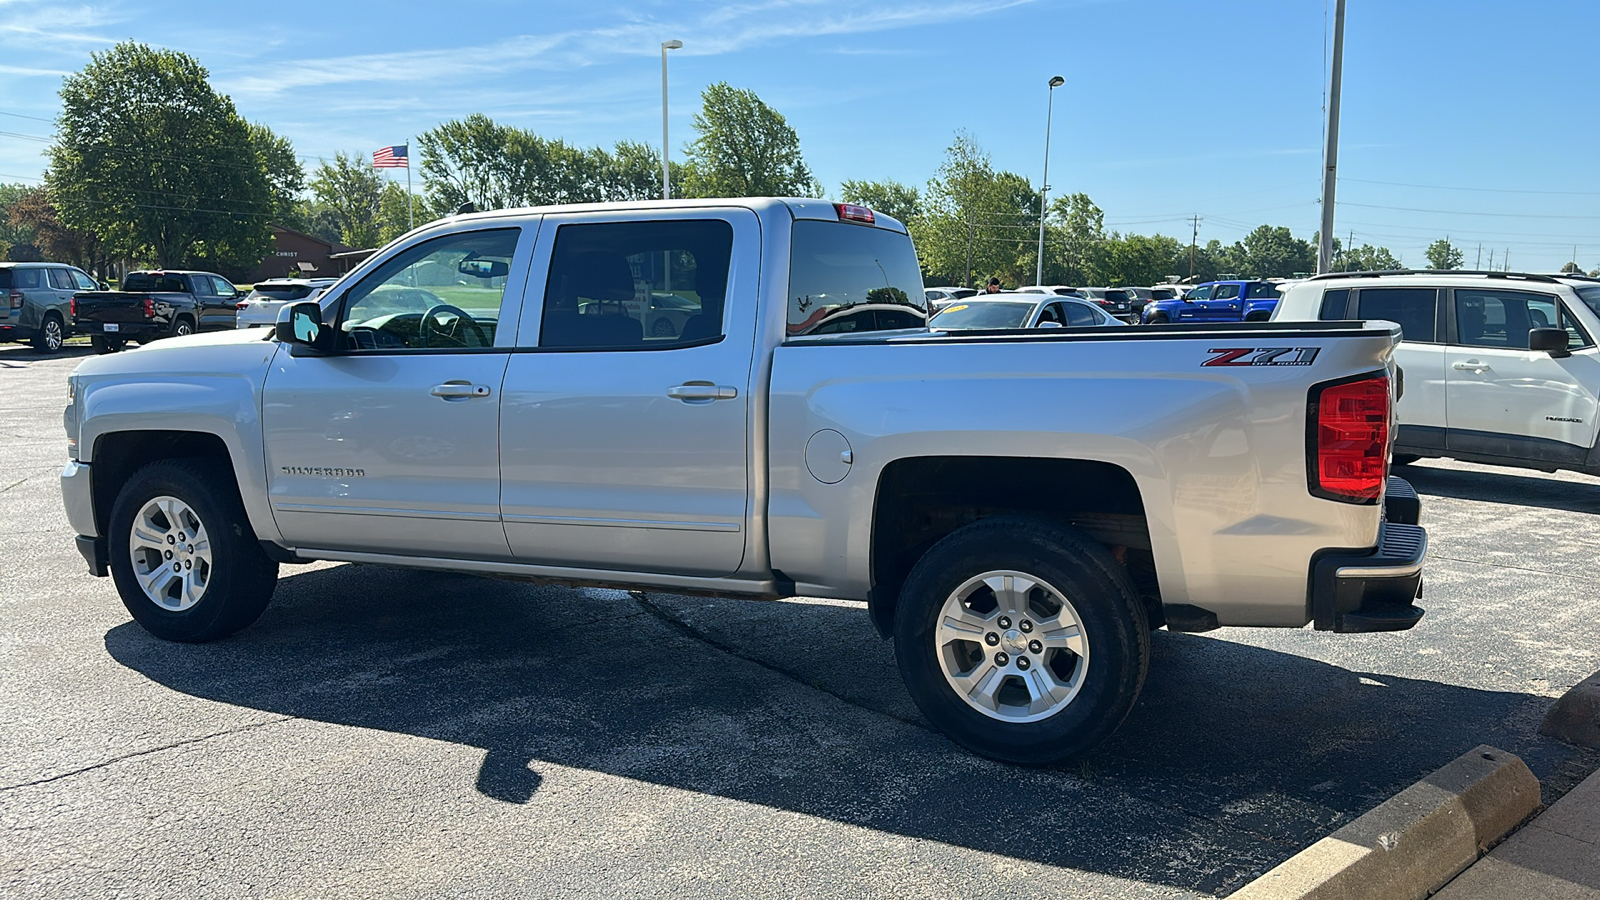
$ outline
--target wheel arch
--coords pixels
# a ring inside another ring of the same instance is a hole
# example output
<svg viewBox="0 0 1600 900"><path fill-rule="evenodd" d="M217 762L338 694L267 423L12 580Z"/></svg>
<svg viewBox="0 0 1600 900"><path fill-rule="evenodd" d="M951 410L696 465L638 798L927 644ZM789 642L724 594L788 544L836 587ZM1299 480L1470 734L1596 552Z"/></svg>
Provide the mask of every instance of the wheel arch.
<svg viewBox="0 0 1600 900"><path fill-rule="evenodd" d="M881 470L873 506L869 564L871 587L868 596L869 615L881 636L891 635L900 592L913 566L939 539L970 523L998 516L1022 516L1074 526L1107 547L1125 568L1146 607L1153 628L1164 622L1144 498L1132 473L1117 464L1095 460L1029 457L928 456L896 459Z"/></svg>

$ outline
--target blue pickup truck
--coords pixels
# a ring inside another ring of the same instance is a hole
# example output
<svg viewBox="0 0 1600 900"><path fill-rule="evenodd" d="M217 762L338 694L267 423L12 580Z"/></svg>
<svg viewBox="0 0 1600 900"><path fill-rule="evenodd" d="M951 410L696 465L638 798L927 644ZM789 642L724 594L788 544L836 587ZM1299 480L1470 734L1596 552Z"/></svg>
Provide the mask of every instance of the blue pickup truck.
<svg viewBox="0 0 1600 900"><path fill-rule="evenodd" d="M1281 295L1280 284L1256 280L1226 280L1205 283L1195 286L1178 298L1150 301L1141 313L1141 323L1148 324L1183 322L1218 322L1265 321L1269 319Z"/></svg>

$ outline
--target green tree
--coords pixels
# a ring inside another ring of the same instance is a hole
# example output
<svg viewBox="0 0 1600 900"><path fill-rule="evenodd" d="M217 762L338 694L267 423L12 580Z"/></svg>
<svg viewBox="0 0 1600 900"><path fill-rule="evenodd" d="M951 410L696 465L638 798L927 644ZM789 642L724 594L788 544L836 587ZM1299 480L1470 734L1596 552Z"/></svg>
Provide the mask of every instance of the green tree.
<svg viewBox="0 0 1600 900"><path fill-rule="evenodd" d="M332 162L321 160L313 173L310 188L317 203L329 213L338 230L338 240L347 245L360 249L376 247L380 244L381 230L379 221L380 199L384 186L382 179L359 152L352 158L339 151Z"/></svg>
<svg viewBox="0 0 1600 900"><path fill-rule="evenodd" d="M681 186L684 197L818 196L823 192L802 159L798 135L781 114L765 104L753 91L733 88L724 81L706 87L702 94L702 108L693 121L697 135L687 148L686 183Z"/></svg>
<svg viewBox="0 0 1600 900"><path fill-rule="evenodd" d="M1560 274L1570 274L1581 275L1585 274L1583 268L1573 261L1570 261L1562 266L1560 270Z"/></svg>
<svg viewBox="0 0 1600 900"><path fill-rule="evenodd" d="M1032 282L1038 217L1037 194L1022 176L994 170L988 155L965 133L960 131L946 152L945 158L924 191L921 213L910 226L927 280L940 283L966 284L969 268L974 282L998 276L1007 287Z"/></svg>
<svg viewBox="0 0 1600 900"><path fill-rule="evenodd" d="M1105 282L1103 255L1110 237L1104 228L1104 212L1085 194L1080 192L1061 196L1051 203L1046 245L1045 282L1083 286Z"/></svg>
<svg viewBox="0 0 1600 900"><path fill-rule="evenodd" d="M25 189L7 206L5 220L12 234L27 235L27 241L15 244L20 256L63 262L103 275L110 271L106 250L101 241L92 233L69 227L60 221L48 189L38 187Z"/></svg>
<svg viewBox="0 0 1600 900"><path fill-rule="evenodd" d="M187 54L126 42L94 55L82 71L66 78L60 93L63 105L46 180L61 220L66 226L90 232L119 256L146 259L164 267L201 263L235 274L254 267L271 247L269 221L290 208L295 180L292 149L263 126L252 126L238 115L231 100L212 89L206 69Z"/></svg>
<svg viewBox="0 0 1600 900"><path fill-rule="evenodd" d="M908 224L917 219L920 212L921 196L917 189L894 180L873 181L857 180L845 180L840 189L844 202L865 206Z"/></svg>
<svg viewBox="0 0 1600 900"><path fill-rule="evenodd" d="M1425 251L1425 255L1428 262L1429 268L1439 270L1451 270L1460 268L1464 259L1464 254L1460 249L1451 244L1448 238L1442 238L1431 243Z"/></svg>
<svg viewBox="0 0 1600 900"><path fill-rule="evenodd" d="M35 234L31 227L11 221L10 211L16 203L34 189L19 183L14 184L0 184L0 258L4 258L10 247L17 245L33 245Z"/></svg>
<svg viewBox="0 0 1600 900"><path fill-rule="evenodd" d="M1261 278L1286 277L1313 272L1316 267L1316 249L1309 242L1294 237L1288 227L1263 225L1251 231L1240 244L1235 245L1235 273Z"/></svg>
<svg viewBox="0 0 1600 900"><path fill-rule="evenodd" d="M1336 261L1336 269L1343 271L1386 271L1404 268L1402 262L1385 247L1363 244L1360 247L1347 248Z"/></svg>
<svg viewBox="0 0 1600 900"><path fill-rule="evenodd" d="M1108 240L1104 243L1098 257L1101 278L1107 285L1131 285L1144 286L1163 282L1168 274L1178 274L1172 267L1181 250L1186 261L1187 247L1180 245L1177 239L1161 235L1148 236L1129 235Z"/></svg>

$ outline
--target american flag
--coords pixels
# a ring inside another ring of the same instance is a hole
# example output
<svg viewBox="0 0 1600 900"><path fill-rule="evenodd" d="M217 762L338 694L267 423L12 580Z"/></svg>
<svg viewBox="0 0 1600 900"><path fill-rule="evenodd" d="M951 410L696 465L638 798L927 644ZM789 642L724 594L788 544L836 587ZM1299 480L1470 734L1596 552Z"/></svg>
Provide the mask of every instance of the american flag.
<svg viewBox="0 0 1600 900"><path fill-rule="evenodd" d="M404 145L382 147L372 153L372 164L374 168L395 167L408 168L408 147Z"/></svg>

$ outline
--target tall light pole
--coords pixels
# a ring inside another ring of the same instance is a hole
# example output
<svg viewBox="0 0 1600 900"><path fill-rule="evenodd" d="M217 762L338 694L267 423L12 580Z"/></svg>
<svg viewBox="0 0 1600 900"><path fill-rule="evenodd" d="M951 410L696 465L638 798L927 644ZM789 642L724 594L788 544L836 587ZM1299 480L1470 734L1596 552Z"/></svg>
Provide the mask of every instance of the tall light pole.
<svg viewBox="0 0 1600 900"><path fill-rule="evenodd" d="M670 180L668 130L668 82L667 51L683 48L683 43L679 40L662 41L661 47L662 79L662 110L663 144L662 175L663 199L670 199Z"/></svg>
<svg viewBox="0 0 1600 900"><path fill-rule="evenodd" d="M1064 83L1062 76L1053 76L1048 83L1049 89L1047 95L1047 123L1043 177L1041 187L1041 212L1035 285L1042 285L1042 274L1044 247L1046 207L1046 198L1049 187L1048 182L1048 167L1051 120L1053 112L1053 90Z"/></svg>
<svg viewBox="0 0 1600 900"><path fill-rule="evenodd" d="M1342 58L1346 1L1338 0L1336 4L1333 50L1328 103L1317 273L1331 272L1333 249L1333 230L1342 71Z"/></svg>

